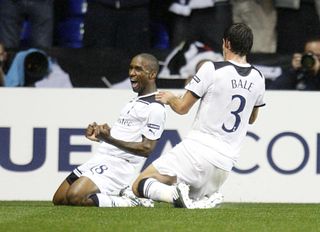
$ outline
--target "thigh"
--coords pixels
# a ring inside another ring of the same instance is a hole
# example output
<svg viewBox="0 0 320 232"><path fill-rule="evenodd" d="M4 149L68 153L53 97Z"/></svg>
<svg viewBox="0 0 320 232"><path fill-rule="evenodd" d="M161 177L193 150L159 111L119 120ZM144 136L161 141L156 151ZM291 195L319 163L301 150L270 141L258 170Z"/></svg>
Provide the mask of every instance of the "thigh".
<svg viewBox="0 0 320 232"><path fill-rule="evenodd" d="M160 157L152 163L157 170L160 174L170 176L174 176L177 178L177 182L184 182L188 184L198 186L199 184L199 165L194 155L197 149L195 144L191 143L187 140L184 140L177 145L171 150Z"/></svg>
<svg viewBox="0 0 320 232"><path fill-rule="evenodd" d="M83 176L82 176L74 182L69 188L67 192L68 197L69 196L76 197L81 197L90 195L95 193L99 193L100 191L98 187L95 183L95 182L90 179L90 178Z"/></svg>
<svg viewBox="0 0 320 232"><path fill-rule="evenodd" d="M106 155L96 154L92 157L86 162L79 166L75 169L73 171L74 174L79 177L83 175L83 173L84 173L88 171L93 167L99 166L100 163L103 163L106 157Z"/></svg>
<svg viewBox="0 0 320 232"><path fill-rule="evenodd" d="M206 154L215 155L213 149L189 139L186 139L176 146L169 152L160 157L152 163L160 174L172 176L177 176L177 182L184 182L190 185L190 196L195 199L200 198L206 195L210 195L214 192L218 190L228 176L228 172L216 167L205 159L202 154Z"/></svg>
<svg viewBox="0 0 320 232"><path fill-rule="evenodd" d="M91 164L86 166L86 171L82 173L81 177L82 176L88 177L92 181L96 184L99 189L101 193L105 193L111 195L118 195L121 190L127 186L132 184L133 181L137 176L140 169L127 161L116 157L106 156L95 160L95 162L91 162ZM96 161L99 160L99 162Z"/></svg>
<svg viewBox="0 0 320 232"><path fill-rule="evenodd" d="M166 184L171 185L175 183L176 183L176 176L167 175L165 174L161 174L151 163L138 177L136 181L136 182L140 182L143 179L148 178L152 178L156 179L160 182Z"/></svg>
<svg viewBox="0 0 320 232"><path fill-rule="evenodd" d="M190 197L194 199L200 199L204 197L205 196L209 197L210 196L215 192L219 191L220 188L227 178L229 174L229 172L221 169L211 164L210 163L203 174L203 184L200 188L195 188L191 186L190 191Z"/></svg>

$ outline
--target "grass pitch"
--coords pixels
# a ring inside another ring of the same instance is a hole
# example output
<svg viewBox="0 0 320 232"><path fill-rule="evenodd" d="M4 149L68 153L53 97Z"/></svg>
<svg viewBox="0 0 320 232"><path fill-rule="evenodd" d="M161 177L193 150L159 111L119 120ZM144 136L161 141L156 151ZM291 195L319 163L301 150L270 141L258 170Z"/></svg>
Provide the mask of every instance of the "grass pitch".
<svg viewBox="0 0 320 232"><path fill-rule="evenodd" d="M0 201L0 231L10 232L30 231L35 232L42 231L84 231L88 232L105 231L135 231L140 232L189 231L195 232L206 231L217 231L222 232L226 231L235 232L258 232L262 231L273 232L313 232L320 231L320 204L263 204L225 203L220 208L212 209L193 210L173 208L169 204L161 203L156 203L155 208L144 208L140 207L132 208L108 208L86 207L53 206L51 202L43 201Z"/></svg>

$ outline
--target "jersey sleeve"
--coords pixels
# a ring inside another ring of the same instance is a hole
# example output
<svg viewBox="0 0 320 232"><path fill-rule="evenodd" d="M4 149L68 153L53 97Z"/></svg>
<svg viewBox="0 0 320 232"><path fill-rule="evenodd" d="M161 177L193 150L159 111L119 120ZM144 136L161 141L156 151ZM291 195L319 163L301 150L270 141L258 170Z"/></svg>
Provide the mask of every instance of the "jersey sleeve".
<svg viewBox="0 0 320 232"><path fill-rule="evenodd" d="M260 107L265 106L265 103L263 99L264 94L263 94L259 95L259 96L256 102L255 107Z"/></svg>
<svg viewBox="0 0 320 232"><path fill-rule="evenodd" d="M255 107L260 107L265 106L264 98L265 90L265 84L264 77L262 74L263 80L263 82L261 86L260 94L257 99L255 105Z"/></svg>
<svg viewBox="0 0 320 232"><path fill-rule="evenodd" d="M206 93L213 80L213 77L215 69L213 63L211 62L205 62L198 71L193 77L191 81L186 85L185 89L186 89L192 92L200 98Z"/></svg>
<svg viewBox="0 0 320 232"><path fill-rule="evenodd" d="M147 122L145 126L142 130L142 134L147 138L151 140L156 140L160 138L163 132L166 119L166 114L165 107L162 105L158 103L152 103L150 107L150 110Z"/></svg>

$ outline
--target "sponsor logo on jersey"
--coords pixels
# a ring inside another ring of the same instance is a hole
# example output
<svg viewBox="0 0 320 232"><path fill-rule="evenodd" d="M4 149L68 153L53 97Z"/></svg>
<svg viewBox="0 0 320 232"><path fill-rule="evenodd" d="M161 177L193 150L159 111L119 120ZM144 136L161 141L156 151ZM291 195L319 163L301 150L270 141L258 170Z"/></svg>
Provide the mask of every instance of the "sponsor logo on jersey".
<svg viewBox="0 0 320 232"><path fill-rule="evenodd" d="M122 118L119 118L117 121L118 123L125 126L130 126L128 127L132 126L132 123L134 123L130 120Z"/></svg>

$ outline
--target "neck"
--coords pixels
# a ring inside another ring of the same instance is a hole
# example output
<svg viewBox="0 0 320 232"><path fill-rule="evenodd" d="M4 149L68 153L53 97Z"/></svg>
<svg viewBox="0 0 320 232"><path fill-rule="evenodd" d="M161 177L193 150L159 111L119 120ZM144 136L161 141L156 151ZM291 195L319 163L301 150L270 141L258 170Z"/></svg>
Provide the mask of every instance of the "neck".
<svg viewBox="0 0 320 232"><path fill-rule="evenodd" d="M230 53L226 53L225 56L225 60L231 60L237 62L237 63L246 64L247 62L246 56L240 56L231 52Z"/></svg>
<svg viewBox="0 0 320 232"><path fill-rule="evenodd" d="M157 91L157 89L156 85L148 85L150 86L146 86L146 87L143 91L138 94L138 96L141 96L149 94Z"/></svg>

